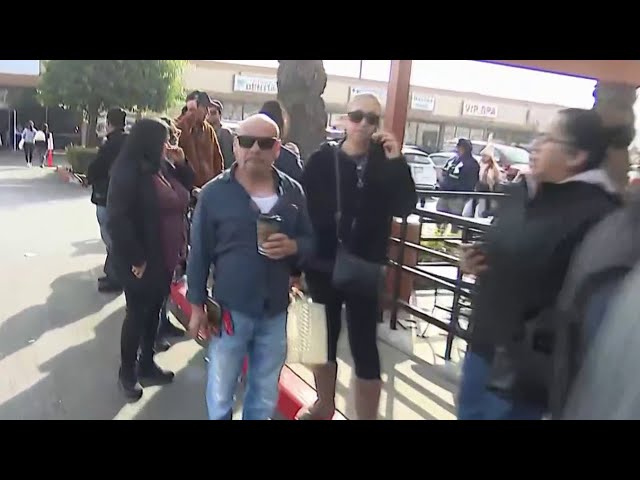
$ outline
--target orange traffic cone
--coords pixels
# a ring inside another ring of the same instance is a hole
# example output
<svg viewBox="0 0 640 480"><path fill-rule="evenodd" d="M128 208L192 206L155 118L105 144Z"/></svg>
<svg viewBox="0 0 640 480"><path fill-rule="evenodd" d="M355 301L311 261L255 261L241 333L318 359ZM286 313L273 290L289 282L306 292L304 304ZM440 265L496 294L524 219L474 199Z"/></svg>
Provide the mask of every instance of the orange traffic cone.
<svg viewBox="0 0 640 480"><path fill-rule="evenodd" d="M53 167L53 152L50 148L48 151L47 158L47 163L48 167Z"/></svg>

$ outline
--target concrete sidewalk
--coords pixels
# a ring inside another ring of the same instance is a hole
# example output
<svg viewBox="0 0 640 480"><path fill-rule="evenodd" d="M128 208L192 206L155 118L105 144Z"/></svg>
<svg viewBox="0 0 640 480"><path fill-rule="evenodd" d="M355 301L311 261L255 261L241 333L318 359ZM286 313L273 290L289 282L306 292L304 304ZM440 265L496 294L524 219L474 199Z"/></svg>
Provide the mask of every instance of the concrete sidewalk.
<svg viewBox="0 0 640 480"><path fill-rule="evenodd" d="M131 405L125 403L117 387L120 330L124 314L124 296L98 294L96 286L105 256L93 205L89 202L90 191L75 184L63 184L53 170L36 168L27 169L21 155L0 155L0 223L8 234L0 235L0 263L5 274L0 277L0 379L0 419L206 419L204 391L206 379L206 366L201 348L193 341L183 341L157 357L161 366L178 372L171 386L147 388L141 402ZM455 375L451 376L435 354L443 350L443 339L435 334L422 341L400 331L390 333L382 326L380 332L385 385L380 414L383 419L454 419ZM338 408L353 419L352 401L348 393L353 375L345 334L340 345ZM293 366L294 370L312 385L312 374L302 366Z"/></svg>

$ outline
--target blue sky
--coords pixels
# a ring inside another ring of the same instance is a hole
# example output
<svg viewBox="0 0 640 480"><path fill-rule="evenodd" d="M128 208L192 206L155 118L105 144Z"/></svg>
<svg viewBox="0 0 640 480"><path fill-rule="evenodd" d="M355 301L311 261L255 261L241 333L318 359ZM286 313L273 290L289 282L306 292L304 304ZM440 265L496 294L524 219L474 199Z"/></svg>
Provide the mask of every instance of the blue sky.
<svg viewBox="0 0 640 480"><path fill-rule="evenodd" d="M0 60L0 73L20 74L37 75L39 74L39 60Z"/></svg>

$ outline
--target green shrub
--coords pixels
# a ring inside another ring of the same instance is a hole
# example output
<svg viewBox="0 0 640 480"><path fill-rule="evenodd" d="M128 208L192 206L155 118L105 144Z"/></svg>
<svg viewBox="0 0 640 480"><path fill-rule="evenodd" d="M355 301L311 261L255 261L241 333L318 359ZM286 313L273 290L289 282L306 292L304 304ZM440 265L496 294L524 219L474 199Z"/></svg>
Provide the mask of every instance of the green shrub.
<svg viewBox="0 0 640 480"><path fill-rule="evenodd" d="M97 148L86 148L75 146L71 146L66 149L66 157L74 173L86 175L89 166L96 156L97 152Z"/></svg>

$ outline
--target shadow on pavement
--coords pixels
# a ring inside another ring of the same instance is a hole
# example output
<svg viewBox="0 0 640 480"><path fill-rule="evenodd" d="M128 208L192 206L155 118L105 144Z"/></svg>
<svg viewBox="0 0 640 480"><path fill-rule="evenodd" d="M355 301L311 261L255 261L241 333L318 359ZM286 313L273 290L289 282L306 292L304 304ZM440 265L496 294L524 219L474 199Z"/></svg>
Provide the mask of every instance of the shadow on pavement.
<svg viewBox="0 0 640 480"><path fill-rule="evenodd" d="M381 407L380 420L392 420L403 413L393 411L401 405L409 410L415 415L425 420L437 420L433 413L428 411L429 405L425 404L425 400L438 406L452 415L456 415L455 407L431 390L419 384L401 370L407 370L407 361L411 359L398 349L384 342L379 341L378 345L382 364L382 371L386 378L381 399ZM355 374L352 357L347 342L342 343L339 347L339 358L353 369L348 384L339 378L336 388L336 395L346 399L346 407L342 412L348 419L356 419L356 414L354 406ZM452 382L448 381L436 367L421 362L411 365L411 369L421 377L440 389L455 394L457 387ZM412 395L408 395L402 392L413 391Z"/></svg>
<svg viewBox="0 0 640 480"><path fill-rule="evenodd" d="M207 415L205 402L206 364L204 360L204 350L199 350L188 363L188 364L177 373L172 384L158 389L133 419L137 420L207 420ZM157 362L162 365L161 359Z"/></svg>
<svg viewBox="0 0 640 480"><path fill-rule="evenodd" d="M69 348L52 358L39 365L39 370L47 376L33 386L0 405L0 419L113 419L126 403L117 387L117 367L119 363L119 334L125 309L120 309L99 323L95 331L95 336L92 340Z"/></svg>
<svg viewBox="0 0 640 480"><path fill-rule="evenodd" d="M53 170L49 170L42 172L34 172L33 176L29 175L28 178L0 178L0 206L13 205L20 206L24 198L28 192L29 198L29 205L39 202L52 201L57 201L87 197L87 201L89 201L90 190L83 188L78 185L64 183Z"/></svg>
<svg viewBox="0 0 640 480"><path fill-rule="evenodd" d="M86 271L73 273L64 275L54 280L50 286L52 290L45 303L31 306L0 323L0 359L7 357L39 339L43 334L52 329L61 328L98 312L107 304L114 300L115 296L102 294L97 291L95 278L101 271L101 267Z"/></svg>

